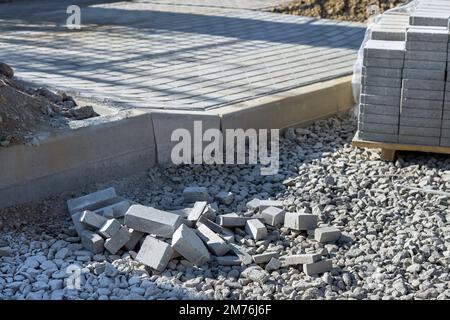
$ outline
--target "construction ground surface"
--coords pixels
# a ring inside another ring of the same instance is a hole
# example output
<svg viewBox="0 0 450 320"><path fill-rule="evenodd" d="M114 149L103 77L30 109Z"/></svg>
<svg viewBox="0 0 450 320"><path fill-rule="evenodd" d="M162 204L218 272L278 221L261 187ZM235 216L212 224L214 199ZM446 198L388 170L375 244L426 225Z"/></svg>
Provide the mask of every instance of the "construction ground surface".
<svg viewBox="0 0 450 320"><path fill-rule="evenodd" d="M356 121L351 114L333 115L351 108L351 87L348 76L364 33L364 25L354 23L320 20L269 13L275 1L215 1L186 1L181 6L169 1L143 1L106 3L82 2L82 21L87 25L78 32L64 29L66 1L21 2L0 5L0 60L15 67L17 76L24 80L67 91L92 102L100 117L68 123L67 131L52 137L36 132L37 143L0 148L0 206L10 206L0 210L0 299L320 299L450 299L449 274L450 242L447 211L449 198L450 162L446 155L400 154L396 162L381 162L377 151L353 148L350 144L356 130ZM282 257L313 252L333 263L329 271L310 276L295 266L221 265L214 259L198 267L183 257L173 257L163 272L151 270L135 260L135 251L94 254L83 247L67 212L66 200L110 186L115 187L119 195L141 204L169 211L186 209L182 193L187 186L202 186L212 198L220 192L233 193L233 202L217 204L218 214L234 212L245 215L247 202L255 198L281 200L286 211L312 213L317 217L319 226L331 225L340 229L343 235L334 243L321 243L309 234L284 227L270 229L266 238L256 241L236 228L236 241L250 254L271 251ZM273 176L260 176L259 166L182 166L169 168L153 167L156 163L164 164L172 145L165 140L173 129L186 126L199 119L209 128L280 128L310 123L306 128L286 129L280 143L280 171ZM68 268L74 265L81 267L81 289L67 289ZM41 200L28 204L12 206L29 200ZM68 185L76 191L66 191Z"/></svg>

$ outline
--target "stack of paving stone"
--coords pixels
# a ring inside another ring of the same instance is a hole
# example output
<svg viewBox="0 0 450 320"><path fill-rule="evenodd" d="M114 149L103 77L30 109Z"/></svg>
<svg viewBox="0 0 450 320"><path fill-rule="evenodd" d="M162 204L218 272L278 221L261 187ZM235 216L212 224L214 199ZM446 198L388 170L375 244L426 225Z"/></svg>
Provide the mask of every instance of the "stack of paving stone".
<svg viewBox="0 0 450 320"><path fill-rule="evenodd" d="M384 14L373 29L370 40L365 44L361 90L359 126L359 138L370 141L435 146L450 146L450 87L447 72L449 45L449 33L450 1L437 0L417 1L413 12L409 14Z"/></svg>
<svg viewBox="0 0 450 320"><path fill-rule="evenodd" d="M398 143L398 121L400 110L402 71L405 53L405 41L396 41L374 40L370 39L366 44L364 50L364 56L361 82L361 90L358 128L360 139L394 143Z"/></svg>
<svg viewBox="0 0 450 320"><path fill-rule="evenodd" d="M279 251L269 250L260 250L251 256L243 244L250 240L255 241L278 241L278 238L271 239L268 229L273 230L282 226L289 229L303 232L319 243L335 243L341 236L339 229L331 226L317 227L317 216L311 213L285 212L281 201L255 199L247 203L248 215L240 215L233 213L217 215L217 204L212 204L206 188L198 187L189 187L184 190L183 195L184 201L194 205L190 208L185 208L169 212L138 204L117 196L114 188L109 188L68 201L68 208L83 247L97 254L106 250L114 256L127 249L133 258L145 265L160 272L164 271L171 259L182 257L193 265L200 266L213 261L219 265L265 265L267 270L275 270L281 267L297 266L302 265L304 273L311 275L323 273L332 270L332 260L324 259L320 253L314 254L310 253L280 256ZM222 192L216 195L215 200L224 205L234 201L234 194L227 192Z"/></svg>
<svg viewBox="0 0 450 320"><path fill-rule="evenodd" d="M399 143L439 146L440 141L442 112L445 84L448 38L448 27L422 26L412 26L407 29L405 62L403 74L402 100L399 127Z"/></svg>

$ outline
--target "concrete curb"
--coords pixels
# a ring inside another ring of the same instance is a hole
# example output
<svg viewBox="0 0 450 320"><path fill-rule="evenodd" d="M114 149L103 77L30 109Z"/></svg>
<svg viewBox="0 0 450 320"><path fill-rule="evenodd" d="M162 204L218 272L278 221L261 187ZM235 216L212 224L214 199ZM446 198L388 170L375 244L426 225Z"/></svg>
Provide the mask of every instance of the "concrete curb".
<svg viewBox="0 0 450 320"><path fill-rule="evenodd" d="M39 146L18 145L0 149L0 208L22 203L34 201L66 191L73 190L94 182L104 181L145 170L156 164L156 149L152 126L151 115L147 113L124 112L116 115L101 117L87 121L76 123L77 128L67 131L60 135L50 136L42 141Z"/></svg>
<svg viewBox="0 0 450 320"><path fill-rule="evenodd" d="M342 78L318 83L266 97L211 111L201 112L166 111L154 110L150 112L132 111L125 111L86 120L72 122L70 130L59 135L52 135L42 140L39 146L19 145L0 149L0 208L38 200L67 191L74 190L96 182L102 182L143 171L156 165L171 165L170 154L175 142L171 142L171 131L180 128L186 128L192 135L194 121L202 121L203 132L210 127L223 130L239 128L246 129L282 129L295 126L299 127L308 125L315 121L349 110L354 105L350 76Z"/></svg>

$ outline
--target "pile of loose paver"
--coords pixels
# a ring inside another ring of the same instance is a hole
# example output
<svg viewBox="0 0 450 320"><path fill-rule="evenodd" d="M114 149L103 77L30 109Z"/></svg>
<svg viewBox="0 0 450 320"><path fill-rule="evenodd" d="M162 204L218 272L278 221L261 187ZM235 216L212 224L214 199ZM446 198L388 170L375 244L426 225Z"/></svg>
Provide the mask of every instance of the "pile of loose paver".
<svg viewBox="0 0 450 320"><path fill-rule="evenodd" d="M205 187L186 187L183 192L183 201L194 206L170 212L138 204L118 196L114 188L109 188L68 201L68 208L82 244L88 250L96 254L105 250L114 255L123 250L128 250L131 256L141 263L161 273L171 260L181 256L194 265L201 266L213 260L218 264L227 266L240 265L265 265L266 270L274 270L281 267L302 266L306 275L314 275L332 270L332 260L323 259L321 254L310 253L280 256L278 252L268 250L251 256L242 244L249 239L260 241L268 237L268 228L274 229L283 226L289 229L307 233L316 241L323 243L335 243L341 236L340 230L332 226L317 227L317 216L311 213L301 212L285 212L282 201L254 199L247 203L249 214L240 216L236 213L218 214L218 207L207 201L211 199ZM234 194L230 192L220 192L214 197L216 201L224 205L229 205L234 199Z"/></svg>
<svg viewBox="0 0 450 320"><path fill-rule="evenodd" d="M450 88L448 84L447 67L448 58L450 1L435 0L425 1L419 0L411 15L399 14L387 15L380 20L380 24L374 27L371 39L366 42L364 49L359 115L358 134L361 139L380 142L435 146L450 146Z"/></svg>

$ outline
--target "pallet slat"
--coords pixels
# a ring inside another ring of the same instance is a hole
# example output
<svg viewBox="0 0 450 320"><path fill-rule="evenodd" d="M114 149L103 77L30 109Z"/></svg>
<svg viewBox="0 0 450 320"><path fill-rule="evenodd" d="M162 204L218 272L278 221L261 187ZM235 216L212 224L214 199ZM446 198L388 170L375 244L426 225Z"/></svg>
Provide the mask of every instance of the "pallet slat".
<svg viewBox="0 0 450 320"><path fill-rule="evenodd" d="M356 147L369 148L377 148L381 149L381 158L386 161L393 161L395 158L395 151L408 151L425 152L446 154L450 154L450 147L433 146L413 145L407 144L389 143L370 141L360 139L357 131L352 141L352 145Z"/></svg>

